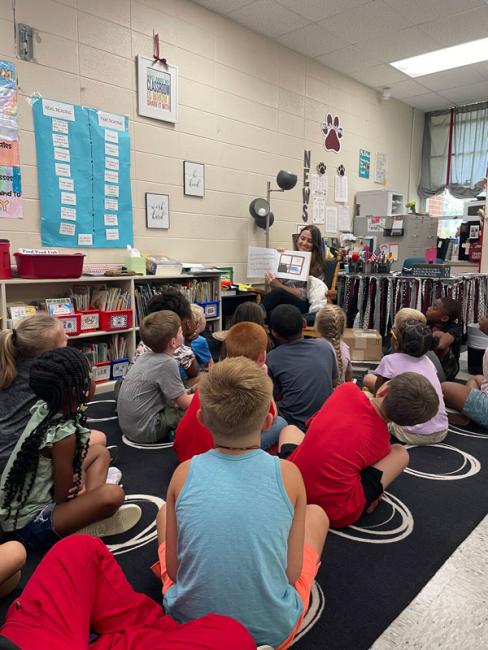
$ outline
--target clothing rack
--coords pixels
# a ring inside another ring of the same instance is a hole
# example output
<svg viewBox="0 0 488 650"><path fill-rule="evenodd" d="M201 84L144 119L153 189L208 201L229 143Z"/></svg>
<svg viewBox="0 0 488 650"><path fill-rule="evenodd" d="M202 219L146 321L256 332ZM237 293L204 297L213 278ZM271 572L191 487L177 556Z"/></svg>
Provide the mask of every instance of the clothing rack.
<svg viewBox="0 0 488 650"><path fill-rule="evenodd" d="M462 321L463 333L466 333L468 324L478 321L486 312L488 304L488 274L472 274L450 278L420 278L409 276L346 273L339 276L337 303L346 311L348 327L377 329L383 337L389 333L396 311L405 307L415 308L423 312L439 297L448 296L460 302L462 306Z"/></svg>

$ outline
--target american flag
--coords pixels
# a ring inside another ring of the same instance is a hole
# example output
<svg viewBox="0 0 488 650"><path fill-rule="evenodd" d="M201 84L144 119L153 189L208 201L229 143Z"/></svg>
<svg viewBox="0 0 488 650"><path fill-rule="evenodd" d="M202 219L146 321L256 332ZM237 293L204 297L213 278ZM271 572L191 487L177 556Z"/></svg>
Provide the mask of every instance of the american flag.
<svg viewBox="0 0 488 650"><path fill-rule="evenodd" d="M379 248L376 248L374 252L371 254L370 259L369 261L374 262L377 260L381 252Z"/></svg>

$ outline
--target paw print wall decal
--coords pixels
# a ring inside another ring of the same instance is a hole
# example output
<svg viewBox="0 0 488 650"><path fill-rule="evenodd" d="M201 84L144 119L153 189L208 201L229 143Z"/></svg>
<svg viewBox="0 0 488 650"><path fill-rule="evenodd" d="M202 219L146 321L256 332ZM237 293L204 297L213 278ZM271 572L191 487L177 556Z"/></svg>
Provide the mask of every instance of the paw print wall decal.
<svg viewBox="0 0 488 650"><path fill-rule="evenodd" d="M340 139L343 135L343 130L340 124L340 120L338 116L334 117L329 113L324 121L322 122L321 127L322 131L325 136L325 141L324 146L327 151L333 151L337 153L341 150L341 145Z"/></svg>

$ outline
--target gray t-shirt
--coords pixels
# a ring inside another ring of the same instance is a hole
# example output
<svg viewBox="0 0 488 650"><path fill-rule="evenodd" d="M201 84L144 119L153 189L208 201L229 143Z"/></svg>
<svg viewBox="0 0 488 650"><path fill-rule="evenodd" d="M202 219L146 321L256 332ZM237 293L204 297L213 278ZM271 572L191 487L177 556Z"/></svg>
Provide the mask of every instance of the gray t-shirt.
<svg viewBox="0 0 488 650"><path fill-rule="evenodd" d="M144 354L139 356L129 370L122 383L117 402L118 419L122 432L132 440L144 441L153 438L157 414L164 409L167 403L178 398L184 393L185 389L180 377L177 363L173 357L163 353L156 353L149 350Z"/></svg>
<svg viewBox="0 0 488 650"><path fill-rule="evenodd" d="M298 426L302 431L306 431L306 422L323 404L333 391L333 380L337 379L338 373L335 353L333 347L328 341L321 339L301 339L287 343L281 344L268 354L267 361L268 370L274 385L274 393L279 413L288 423Z"/></svg>
<svg viewBox="0 0 488 650"><path fill-rule="evenodd" d="M17 367L17 375L9 388L0 391L0 476L3 471L12 452L17 442L24 430L31 416L30 410L37 400L29 384L30 369L34 359L18 360Z"/></svg>

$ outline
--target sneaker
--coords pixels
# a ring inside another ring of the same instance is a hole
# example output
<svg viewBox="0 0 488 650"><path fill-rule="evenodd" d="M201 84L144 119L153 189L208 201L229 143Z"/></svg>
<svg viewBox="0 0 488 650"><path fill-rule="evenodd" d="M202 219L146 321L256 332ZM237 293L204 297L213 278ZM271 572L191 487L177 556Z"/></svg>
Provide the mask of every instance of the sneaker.
<svg viewBox="0 0 488 650"><path fill-rule="evenodd" d="M121 470L114 466L109 466L107 474L106 483L110 484L119 485L122 478L122 474Z"/></svg>
<svg viewBox="0 0 488 650"><path fill-rule="evenodd" d="M78 530L76 533L90 535L96 537L102 537L116 535L126 532L135 526L139 521L142 515L141 508L135 504L123 504L112 516Z"/></svg>
<svg viewBox="0 0 488 650"><path fill-rule="evenodd" d="M110 465L114 464L116 461L118 457L118 446L116 445L111 445L106 447L110 454Z"/></svg>

